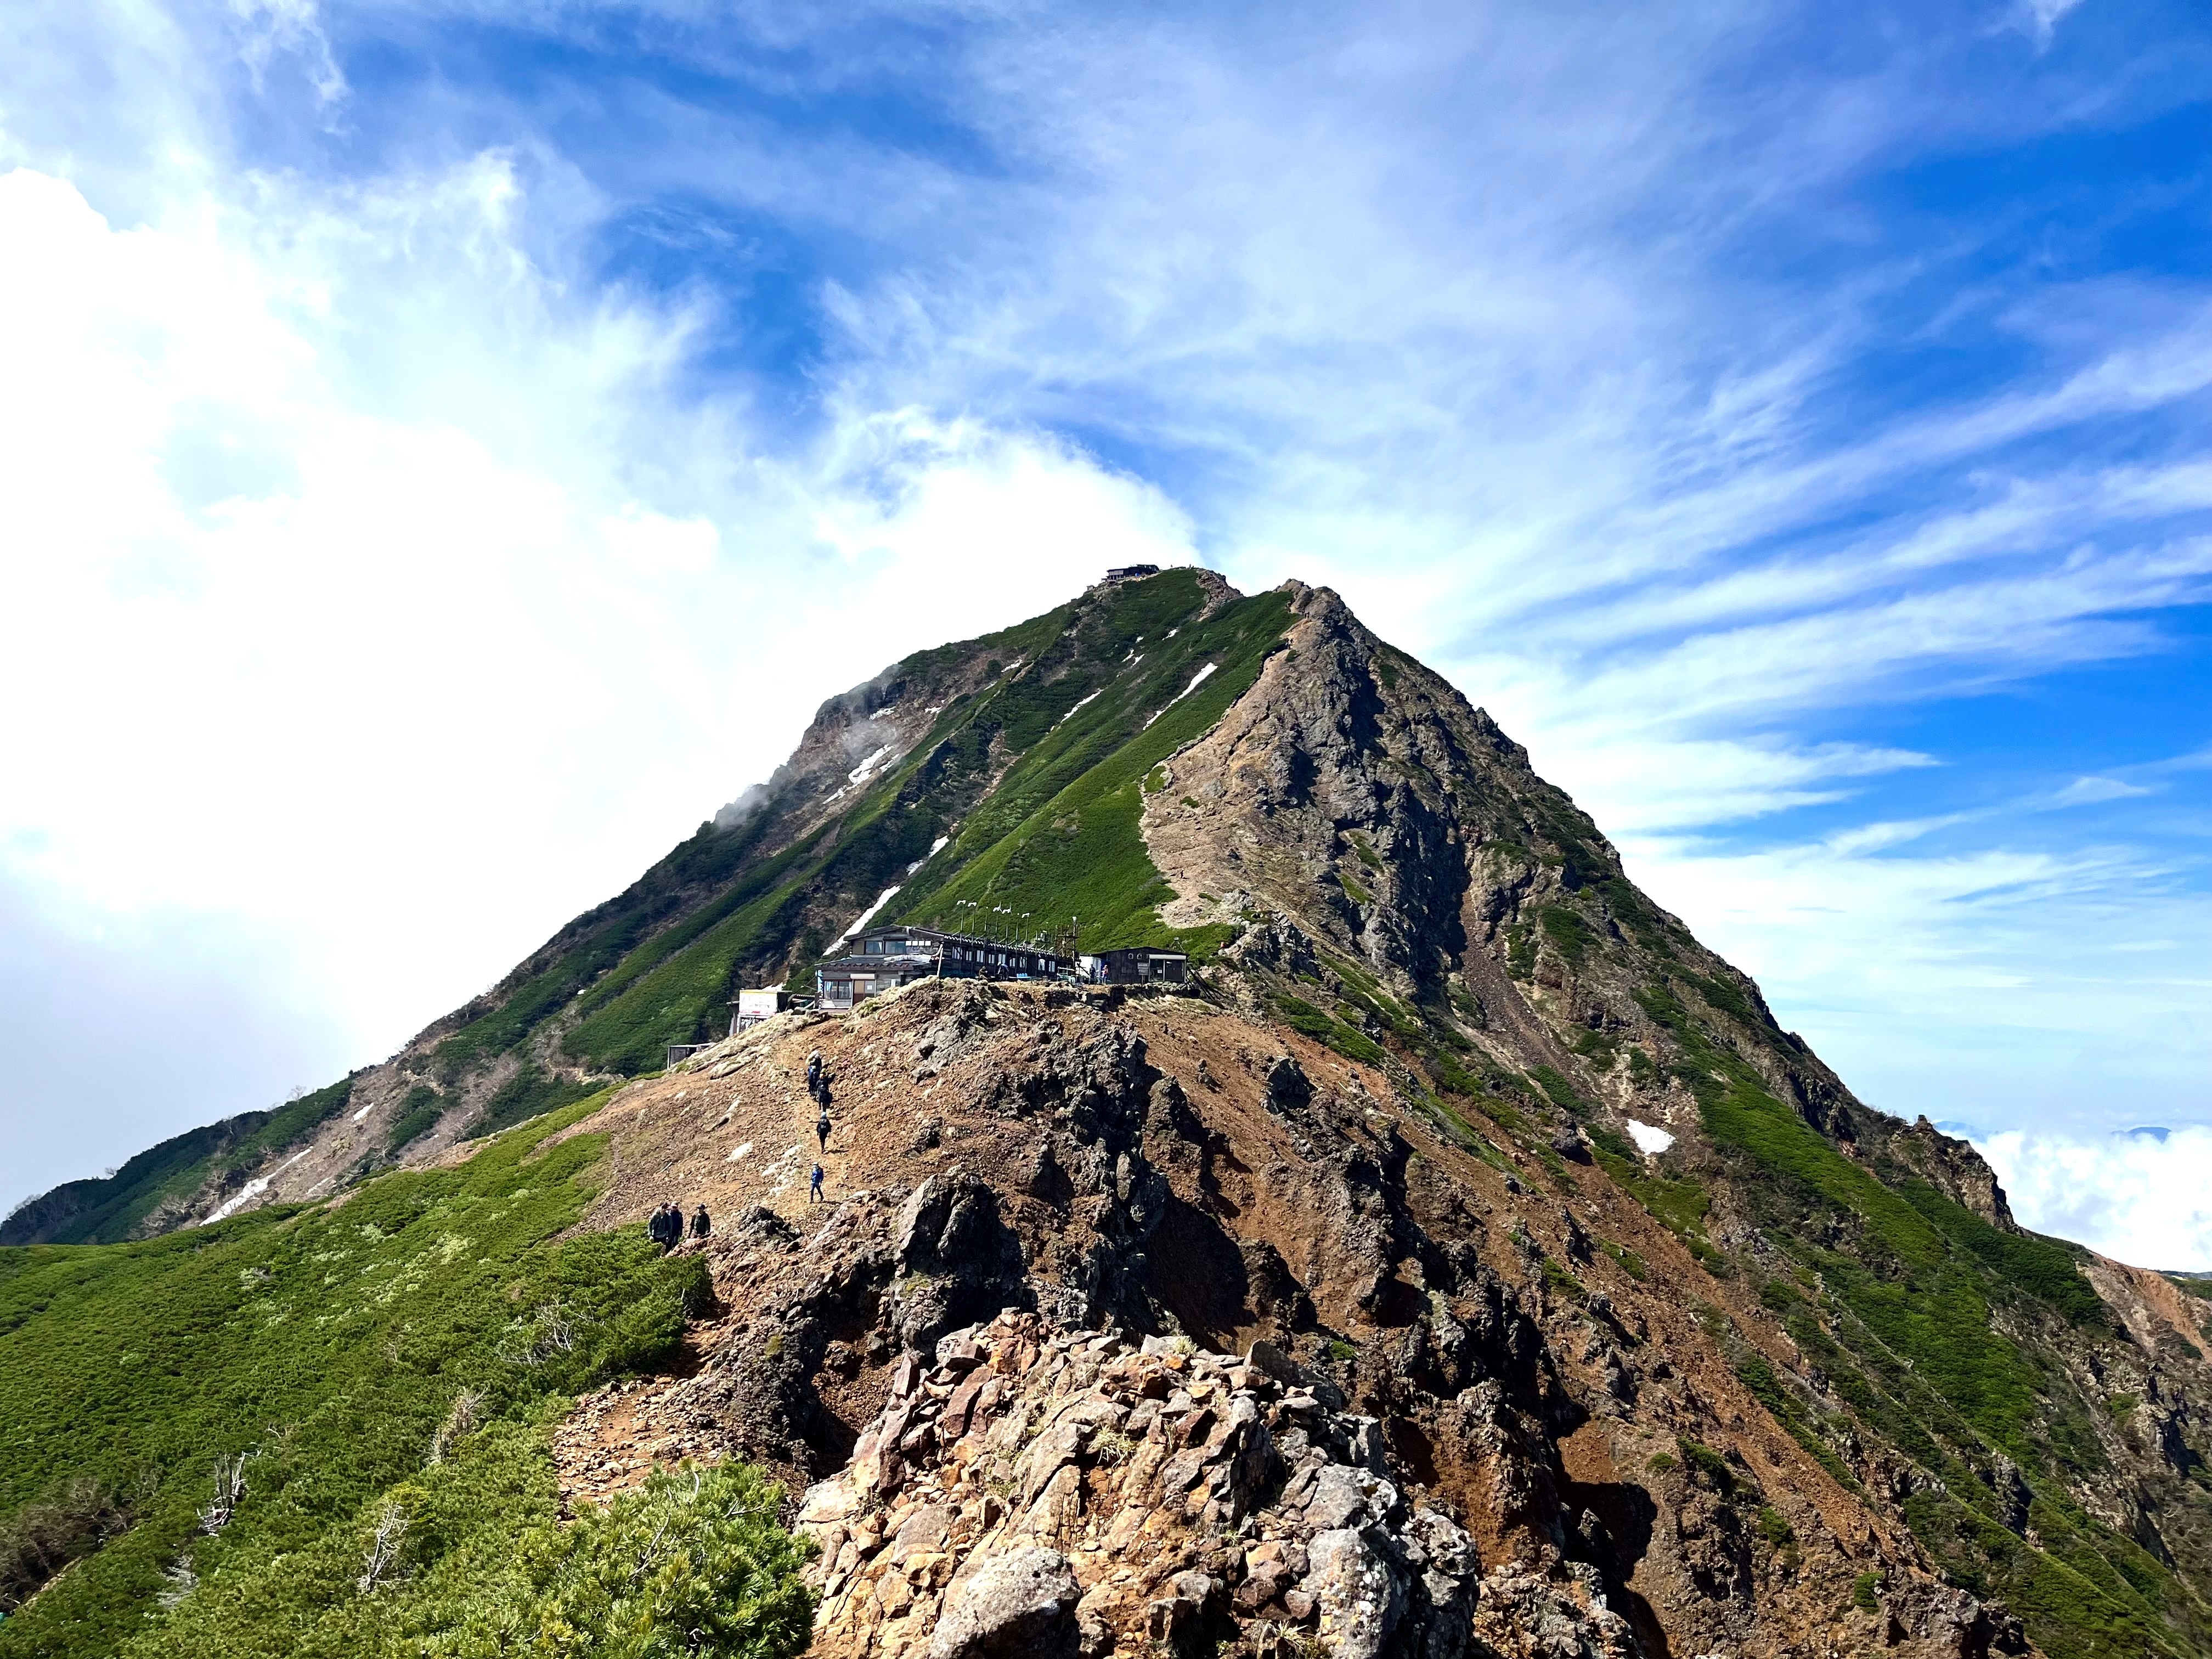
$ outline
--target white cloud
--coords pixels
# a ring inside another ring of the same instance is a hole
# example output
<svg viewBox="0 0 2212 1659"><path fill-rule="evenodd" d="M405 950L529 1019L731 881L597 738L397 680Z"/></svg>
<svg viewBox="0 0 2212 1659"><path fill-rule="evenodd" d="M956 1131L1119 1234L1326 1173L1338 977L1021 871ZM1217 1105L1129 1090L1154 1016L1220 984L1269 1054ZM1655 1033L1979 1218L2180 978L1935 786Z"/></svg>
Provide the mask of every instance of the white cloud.
<svg viewBox="0 0 2212 1659"><path fill-rule="evenodd" d="M2017 1218L2033 1230L2075 1240L2116 1259L2154 1269L2204 1271L2212 1268L2212 1127L2191 1124L2162 1133L2124 1133L2081 1138L2014 1130L1977 1137L1975 1143L1996 1171Z"/></svg>
<svg viewBox="0 0 2212 1659"><path fill-rule="evenodd" d="M244 40L241 54L258 88L272 62L280 53L295 56L319 102L328 106L343 98L348 89L323 28L316 0L228 0L230 12L242 27Z"/></svg>
<svg viewBox="0 0 2212 1659"><path fill-rule="evenodd" d="M1551 730L1538 738L1550 743L1538 762L1555 779L1571 778L1578 803L1615 837L1748 819L1796 807L1845 799L1859 781L1893 772L1935 766L1934 757L1915 751L1847 744L1791 746L1783 743L1712 738L1680 739L1650 731L1631 716L1609 731L1602 720ZM1567 772L1558 769L1564 754Z"/></svg>
<svg viewBox="0 0 2212 1659"><path fill-rule="evenodd" d="M2130 783L2122 780L2100 775L2078 777L2051 798L2048 805L2056 808L2098 804L2155 793L2154 787Z"/></svg>
<svg viewBox="0 0 2212 1659"><path fill-rule="evenodd" d="M635 501L626 503L618 513L600 518L599 529L610 551L623 563L643 574L702 577L713 570L720 538L714 523L701 516L678 520L650 511Z"/></svg>
<svg viewBox="0 0 2212 1659"><path fill-rule="evenodd" d="M2022 26L2036 43L2039 50L2047 49L2053 38L2057 22L2081 4L2081 0L2021 0L2017 12Z"/></svg>
<svg viewBox="0 0 2212 1659"><path fill-rule="evenodd" d="M485 154L446 169L333 191L270 179L223 194L185 174L155 218L112 224L65 178L24 167L0 174L0 242L40 253L0 265L0 489L10 502L0 609L25 620L0 662L0 696L20 714L0 729L0 866L78 933L124 940L131 917L188 909L259 942L222 970L270 1010L313 1005L322 1073L373 1058L495 977L567 916L618 889L741 784L782 759L816 702L923 643L988 630L1049 607L1113 562L1189 559L1186 524L1163 496L1054 438L917 416L857 417L797 449L749 427L739 404L684 403L666 386L698 320L690 311L573 291L524 246L550 234L512 158ZM40 1185L146 1143L137 1114L110 1112L114 1141L82 1123L74 1161L16 1173Z"/></svg>

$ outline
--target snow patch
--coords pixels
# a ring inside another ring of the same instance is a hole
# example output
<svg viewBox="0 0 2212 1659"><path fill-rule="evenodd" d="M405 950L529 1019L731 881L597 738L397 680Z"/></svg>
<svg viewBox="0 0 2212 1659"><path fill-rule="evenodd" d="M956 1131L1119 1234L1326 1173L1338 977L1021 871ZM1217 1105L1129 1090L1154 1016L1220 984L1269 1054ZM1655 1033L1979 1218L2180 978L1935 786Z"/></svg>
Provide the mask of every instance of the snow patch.
<svg viewBox="0 0 2212 1659"><path fill-rule="evenodd" d="M1626 1126L1630 1138L1647 1157L1663 1153L1674 1144L1675 1137L1667 1130L1629 1118Z"/></svg>
<svg viewBox="0 0 2212 1659"><path fill-rule="evenodd" d="M1054 730L1059 724L1063 724L1075 714L1100 695L1100 691L1095 691L1082 698L1067 711L1054 725Z"/></svg>
<svg viewBox="0 0 2212 1659"><path fill-rule="evenodd" d="M883 746L863 760L848 775L848 785L857 786L865 783L885 758L892 754L896 744L890 744Z"/></svg>
<svg viewBox="0 0 2212 1659"><path fill-rule="evenodd" d="M1188 696L1217 671L1217 665L1210 662L1202 665L1182 691L1148 718L1146 723L1147 727L1162 715L1176 702Z"/></svg>
<svg viewBox="0 0 2212 1659"><path fill-rule="evenodd" d="M830 948L833 951L863 930L872 920L900 889L897 884L884 890L872 903L834 941Z"/></svg>
<svg viewBox="0 0 2212 1659"><path fill-rule="evenodd" d="M240 1208L267 1190L276 1177L308 1155L311 1148L296 1154L269 1176L254 1178L207 1217L201 1224L211 1224L228 1218Z"/></svg>
<svg viewBox="0 0 2212 1659"><path fill-rule="evenodd" d="M906 872L909 877L920 870L925 863L949 843L950 836L941 836L933 844L928 852L908 866Z"/></svg>
<svg viewBox="0 0 2212 1659"><path fill-rule="evenodd" d="M374 1102L351 1115L350 1121L357 1124L363 1121L374 1109Z"/></svg>
<svg viewBox="0 0 2212 1659"><path fill-rule="evenodd" d="M734 1164L740 1162L752 1152L754 1143L748 1141L737 1146L727 1156L725 1162Z"/></svg>

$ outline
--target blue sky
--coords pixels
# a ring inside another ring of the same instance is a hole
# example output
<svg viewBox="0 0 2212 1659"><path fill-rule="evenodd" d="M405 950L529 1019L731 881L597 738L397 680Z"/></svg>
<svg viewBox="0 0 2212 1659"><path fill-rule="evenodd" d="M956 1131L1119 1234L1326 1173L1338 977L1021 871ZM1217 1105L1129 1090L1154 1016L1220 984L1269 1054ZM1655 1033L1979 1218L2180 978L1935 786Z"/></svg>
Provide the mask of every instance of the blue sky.
<svg viewBox="0 0 2212 1659"><path fill-rule="evenodd" d="M0 33L0 483L14 508L0 578L12 634L0 755L1 1202L389 1052L775 764L817 699L909 649L1035 613L1124 558L1202 559L1247 587L1322 580L1490 708L1615 836L1638 878L1741 964L1868 1100L1974 1128L2030 1219L2158 1265L2212 1266L2212 23L2189 5L2053 0L1843 9L1765 4L1097 8L99 0L9 7Z"/></svg>

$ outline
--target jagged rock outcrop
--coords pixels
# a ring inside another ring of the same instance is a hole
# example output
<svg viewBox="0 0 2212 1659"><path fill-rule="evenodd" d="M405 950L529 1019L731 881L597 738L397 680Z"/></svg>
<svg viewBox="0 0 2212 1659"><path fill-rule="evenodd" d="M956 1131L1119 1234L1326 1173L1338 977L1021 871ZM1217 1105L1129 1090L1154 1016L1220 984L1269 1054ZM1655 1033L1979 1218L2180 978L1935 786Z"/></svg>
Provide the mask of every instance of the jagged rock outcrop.
<svg viewBox="0 0 2212 1659"><path fill-rule="evenodd" d="M1346 1659L1635 1652L1634 1636L1594 1584L1505 1570L1486 1586L1472 1540L1444 1505L1407 1498L1389 1478L1373 1419L1345 1412L1336 1390L1263 1342L1243 1360L1197 1349L1188 1340L1062 1330L1028 1316L1004 1316L939 1342L934 1365L902 1364L884 1412L863 1433L848 1468L806 1492L798 1521L820 1544L816 1651L824 1655L1102 1654L1230 1642L1254 1654L1298 1653L1310 1642Z"/></svg>

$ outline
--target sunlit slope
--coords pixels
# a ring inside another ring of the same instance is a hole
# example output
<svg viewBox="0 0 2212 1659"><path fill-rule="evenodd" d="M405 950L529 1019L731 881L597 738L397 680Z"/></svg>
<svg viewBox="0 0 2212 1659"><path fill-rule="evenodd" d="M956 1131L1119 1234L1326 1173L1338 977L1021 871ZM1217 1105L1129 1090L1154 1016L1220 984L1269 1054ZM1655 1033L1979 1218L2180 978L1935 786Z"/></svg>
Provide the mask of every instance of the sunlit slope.
<svg viewBox="0 0 2212 1659"><path fill-rule="evenodd" d="M899 889L882 916L1011 927L1027 913L1034 928L1073 923L1085 949L1171 940L1157 908L1169 895L1137 834L1138 794L1148 768L1213 722L1252 682L1291 619L1285 595L1237 599L1191 570L1105 587L1017 629L910 658L852 696L884 699L819 717L878 720L890 709L934 708L921 739L848 797L807 817L775 798L738 830L705 826L621 897L565 930L552 957L435 1048L448 1075L515 1047L557 1018L562 1058L599 1071L630 1073L658 1066L665 1044L720 1035L738 985L801 979L845 927L889 889Z"/></svg>
<svg viewBox="0 0 2212 1659"><path fill-rule="evenodd" d="M493 1142L460 1169L384 1176L337 1208L271 1210L139 1243L0 1249L0 1656L355 1653L383 1651L409 1619L467 1620L473 1589L511 1571L518 1535L554 1520L553 1466L540 1425L563 1395L658 1357L676 1341L705 1278L696 1260L663 1258L634 1228L556 1241L594 1195L603 1139L576 1135L539 1155L532 1146L567 1120L556 1115ZM413 1517L405 1590L379 1598L359 1594L365 1537L392 1500ZM217 1464L237 1474L234 1513L217 1507Z"/></svg>

